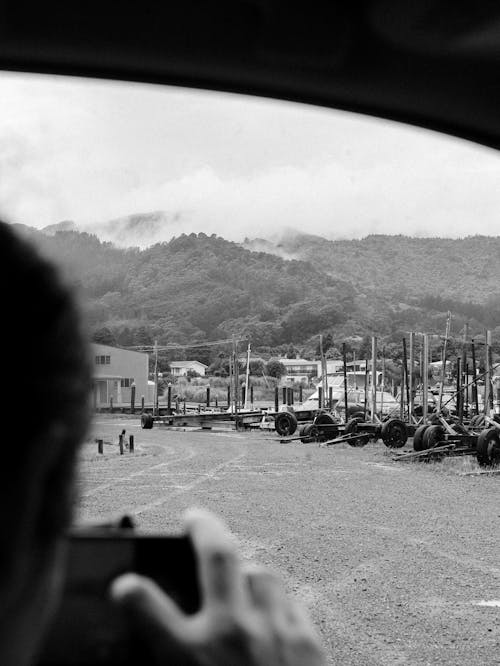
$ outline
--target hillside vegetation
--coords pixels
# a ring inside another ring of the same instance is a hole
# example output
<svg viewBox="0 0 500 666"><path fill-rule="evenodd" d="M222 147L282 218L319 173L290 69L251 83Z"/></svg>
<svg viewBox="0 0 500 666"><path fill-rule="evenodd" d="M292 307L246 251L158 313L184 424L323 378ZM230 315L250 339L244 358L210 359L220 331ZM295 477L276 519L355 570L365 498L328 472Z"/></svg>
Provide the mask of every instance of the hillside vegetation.
<svg viewBox="0 0 500 666"><path fill-rule="evenodd" d="M495 336L500 338L500 238L474 237L458 240L379 236L370 236L362 240L329 241L320 237L292 234L277 243L265 241L246 241L241 245L201 233L181 236L145 249L120 249L89 234L71 230L48 235L25 227L21 228L43 251L61 264L66 274L80 290L90 326L98 332L104 329L111 334L109 340L125 346L151 343L155 338L162 344L174 343L183 344L216 340L233 335L250 337L254 348L263 352L286 350L288 345L299 345L301 352L314 352L317 347L317 335L324 332L337 347L345 339L375 334L388 343L399 341L409 330L443 332L447 310L452 310L455 335L468 320L473 333L482 333L485 327L496 329Z"/></svg>

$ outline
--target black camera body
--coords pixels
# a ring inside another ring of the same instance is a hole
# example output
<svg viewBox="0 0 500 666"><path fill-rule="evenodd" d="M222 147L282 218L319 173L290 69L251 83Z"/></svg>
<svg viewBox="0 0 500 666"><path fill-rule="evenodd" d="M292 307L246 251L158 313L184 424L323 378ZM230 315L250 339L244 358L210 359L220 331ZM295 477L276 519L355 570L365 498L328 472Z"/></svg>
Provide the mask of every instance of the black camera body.
<svg viewBox="0 0 500 666"><path fill-rule="evenodd" d="M157 536L136 534L133 529L109 528L92 528L87 530L78 530L69 535L67 570L62 602L47 635L39 661L39 666L122 666L148 662L147 655L148 645L142 645L129 619L109 601L109 585L116 577L127 572L135 572L153 579L179 606L185 613L193 613L198 610L200 603L194 552L188 536Z"/></svg>

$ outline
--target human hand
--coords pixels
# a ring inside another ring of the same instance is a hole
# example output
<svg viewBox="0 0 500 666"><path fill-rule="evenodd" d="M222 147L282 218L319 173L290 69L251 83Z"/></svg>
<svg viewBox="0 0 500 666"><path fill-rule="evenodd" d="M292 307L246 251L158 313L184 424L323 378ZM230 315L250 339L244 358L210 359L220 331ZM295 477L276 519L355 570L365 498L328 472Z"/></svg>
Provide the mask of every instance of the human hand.
<svg viewBox="0 0 500 666"><path fill-rule="evenodd" d="M196 554L202 602L200 611L193 615L186 615L152 580L133 574L125 574L112 582L110 597L132 617L158 664L174 663L173 654L180 661L201 666L319 666L325 663L322 649L308 616L295 602L287 597L279 579L262 567L244 568L239 559L234 539L223 523L210 513L202 510L191 510L186 517L186 523Z"/></svg>

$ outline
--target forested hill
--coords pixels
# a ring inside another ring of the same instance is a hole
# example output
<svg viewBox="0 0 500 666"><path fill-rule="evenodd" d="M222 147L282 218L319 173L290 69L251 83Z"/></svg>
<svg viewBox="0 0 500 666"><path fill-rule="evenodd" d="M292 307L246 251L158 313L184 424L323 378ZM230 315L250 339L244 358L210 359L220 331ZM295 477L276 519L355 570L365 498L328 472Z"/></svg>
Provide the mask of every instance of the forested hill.
<svg viewBox="0 0 500 666"><path fill-rule="evenodd" d="M113 341L120 345L149 344L156 338L162 343L187 343L225 338L233 334L249 335L255 348L269 348L292 343L311 349L317 344L317 333L330 333L338 342L348 337L375 334L396 340L408 330L443 331L447 309L452 309L454 330L458 331L466 320L480 332L484 326L500 330L500 239L476 237L456 241L373 236L360 241L331 241L309 236L291 236L277 244L259 241L247 242L245 246L201 233L181 236L145 249L120 249L91 235L71 230L59 231L49 235L24 227L20 228L46 253L61 263L70 279L79 286L93 330L109 329ZM267 252L254 251L263 246Z"/></svg>
<svg viewBox="0 0 500 666"><path fill-rule="evenodd" d="M422 238L403 236L371 235L361 240L327 240L321 237L290 232L274 242L258 239L245 241L244 248L264 250L285 257L292 257L313 262L334 277L340 277L363 291L371 285L390 297L431 295L483 304L490 296L500 293L500 237L472 236L462 239Z"/></svg>

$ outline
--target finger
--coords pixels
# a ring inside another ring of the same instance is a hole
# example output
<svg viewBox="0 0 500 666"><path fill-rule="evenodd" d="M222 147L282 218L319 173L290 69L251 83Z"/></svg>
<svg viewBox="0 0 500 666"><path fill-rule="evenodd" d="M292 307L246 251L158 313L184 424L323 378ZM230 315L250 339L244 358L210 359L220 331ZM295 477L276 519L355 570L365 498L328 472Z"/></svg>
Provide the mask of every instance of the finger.
<svg viewBox="0 0 500 666"><path fill-rule="evenodd" d="M127 614L133 618L138 627L141 634L150 639L156 644L164 645L166 641L180 642L183 638L186 621L185 617L173 601L152 580L129 572L119 577L111 583L109 594L111 601L122 608Z"/></svg>
<svg viewBox="0 0 500 666"><path fill-rule="evenodd" d="M262 610L275 613L284 607L288 602L282 582L275 574L263 567L254 564L249 566L245 569L246 578L251 600L255 606Z"/></svg>
<svg viewBox="0 0 500 666"><path fill-rule="evenodd" d="M222 605L234 610L243 607L246 602L245 589L241 567L236 547L235 539L223 523L210 512L200 509L188 511L185 518L187 527L193 543L197 558L199 578L203 601L204 605Z"/></svg>

